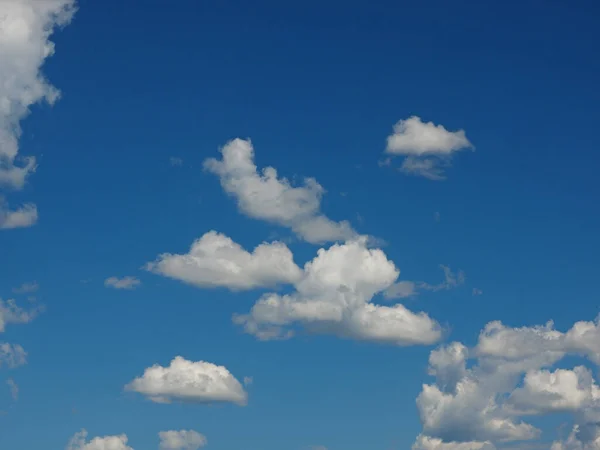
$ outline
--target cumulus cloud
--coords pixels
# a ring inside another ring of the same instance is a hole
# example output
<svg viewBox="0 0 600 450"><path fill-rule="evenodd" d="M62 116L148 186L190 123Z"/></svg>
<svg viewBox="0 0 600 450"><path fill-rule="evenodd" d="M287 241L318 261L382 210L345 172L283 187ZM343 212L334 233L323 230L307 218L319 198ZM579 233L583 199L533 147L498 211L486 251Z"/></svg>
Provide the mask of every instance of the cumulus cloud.
<svg viewBox="0 0 600 450"><path fill-rule="evenodd" d="M116 289L120 289L131 290L136 288L140 286L141 282L138 278L131 276L126 276L121 278L117 277L111 277L107 278L104 282L104 286Z"/></svg>
<svg viewBox="0 0 600 450"><path fill-rule="evenodd" d="M172 360L168 367L164 367L157 364L146 369L143 375L135 379L126 386L126 390L141 393L156 403L169 403L176 401L191 403L204 403L225 402L234 403L244 407L247 403L247 394L242 385L225 367L202 361L192 362L178 356Z"/></svg>
<svg viewBox="0 0 600 450"><path fill-rule="evenodd" d="M11 369L24 365L27 361L27 354L23 348L19 344L0 343L0 369L4 365Z"/></svg>
<svg viewBox="0 0 600 450"><path fill-rule="evenodd" d="M207 445L207 440L205 436L193 430L181 430L177 431L163 431L159 433L160 441L160 450L196 450Z"/></svg>
<svg viewBox="0 0 600 450"><path fill-rule="evenodd" d="M594 429L593 425L600 422L600 390L589 369L581 365L571 369L551 369L565 356L574 354L584 356L597 363L600 347L598 336L600 325L597 319L595 322L577 322L566 333L555 330L551 322L542 326L511 328L497 321L487 324L481 332L476 346L470 350L461 343L452 343L430 352L429 374L435 377L435 383L424 385L417 402L423 427L423 436L444 443L497 443L538 439L542 431L522 420L525 416L572 412L578 431L565 441L556 441L552 450L594 449L594 433L580 431ZM430 448L422 445L415 448Z"/></svg>
<svg viewBox="0 0 600 450"><path fill-rule="evenodd" d="M25 324L31 322L39 313L43 308L39 306L28 310L23 309L16 304L15 300L11 299L5 301L0 298L0 332L4 332L7 324Z"/></svg>
<svg viewBox="0 0 600 450"><path fill-rule="evenodd" d="M65 450L133 450L133 448L127 445L128 441L128 437L124 434L112 436L96 437L87 442L88 432L84 429L72 436Z"/></svg>
<svg viewBox="0 0 600 450"><path fill-rule="evenodd" d="M463 149L474 148L466 136L464 130L451 132L441 125L436 125L432 122L423 122L418 116L412 116L405 120L400 120L394 127L393 134L387 138L387 144L385 152L390 155L405 157L400 170L405 173L424 177L435 180L441 180L445 178L444 169L449 166L452 154Z"/></svg>
<svg viewBox="0 0 600 450"><path fill-rule="evenodd" d="M428 437L430 436L420 435L411 450L496 450L495 446L489 442L444 442L440 439Z"/></svg>
<svg viewBox="0 0 600 450"><path fill-rule="evenodd" d="M562 441L554 441L550 450L596 450L600 449L600 425L595 424L585 426L575 425L572 431L566 440Z"/></svg>
<svg viewBox="0 0 600 450"><path fill-rule="evenodd" d="M30 203L26 204L15 210L10 209L2 197L0 197L0 229L7 229L26 228L36 224L38 217L38 213L36 205Z"/></svg>
<svg viewBox="0 0 600 450"><path fill-rule="evenodd" d="M210 231L194 242L187 254L171 254L167 253L160 255L156 261L145 266L150 271L200 287L210 288L223 287L233 290L244 290L286 283L293 283L301 277L302 270L294 263L292 253L285 244L279 242L263 243L258 246L250 253L225 235L214 231Z"/></svg>
<svg viewBox="0 0 600 450"><path fill-rule="evenodd" d="M301 186L295 187L285 178L280 178L275 168L266 166L260 173L254 162L254 148L249 140L236 139L229 142L221 149L222 159L218 160L213 158L207 159L204 164L205 169L219 177L222 187L228 194L236 199L239 210L248 216L290 228L301 238L311 243L321 243L331 241L341 241L355 237L356 233L347 221L335 222L325 216L320 210L321 199L326 190L313 178L306 178Z"/></svg>
<svg viewBox="0 0 600 450"><path fill-rule="evenodd" d="M400 272L380 249L371 249L366 246L367 238L362 237L342 244L335 244L327 249L319 249L316 257L305 264L302 276L295 284L295 292L285 295L267 293L254 305L249 314L234 316L234 322L244 327L245 331L263 340L288 338L294 335L294 325L299 324L311 332L334 334L341 337L371 341L392 343L398 345L432 344L441 339L442 331L438 323L424 313L413 313L401 304L383 306L372 303L373 297L393 285Z"/></svg>
<svg viewBox="0 0 600 450"><path fill-rule="evenodd" d="M52 104L59 98L60 92L45 79L41 71L44 61L54 53L54 44L49 40L55 28L69 24L75 9L75 0L5 0L0 3L0 88L0 186L19 190L23 187L29 174L35 170L36 162L34 157L20 157L19 153L20 123L29 114L31 106L42 101ZM0 228L13 228L31 226L37 219L37 210L35 205L27 204L15 210L9 210L3 199L0 203Z"/></svg>

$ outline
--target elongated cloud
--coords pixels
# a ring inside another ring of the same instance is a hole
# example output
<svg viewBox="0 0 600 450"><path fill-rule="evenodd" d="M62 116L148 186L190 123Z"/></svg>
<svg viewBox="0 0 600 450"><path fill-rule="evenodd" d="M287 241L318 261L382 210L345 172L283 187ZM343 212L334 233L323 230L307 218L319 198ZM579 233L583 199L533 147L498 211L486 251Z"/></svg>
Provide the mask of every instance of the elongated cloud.
<svg viewBox="0 0 600 450"><path fill-rule="evenodd" d="M256 303L248 314L234 316L234 322L243 326L245 331L263 340L288 338L293 336L298 324L312 332L332 334L346 338L403 345L433 344L441 338L442 333L440 325L424 313L413 313L403 305L383 306L371 302L374 296L392 286L400 272L380 249L370 249L366 247L367 238L363 237L343 244L336 244L327 249L319 249L316 257L305 265L303 275L295 284L295 292L287 295L272 293L266 294Z"/></svg>
<svg viewBox="0 0 600 450"><path fill-rule="evenodd" d="M285 178L280 178L275 168L266 166L260 173L254 162L254 148L249 140L236 139L229 142L221 149L222 159L218 160L213 158L207 159L204 164L205 169L219 176L222 187L231 196L236 199L240 211L253 218L262 220L290 228L301 238L311 243L319 243L344 240L355 237L356 233L347 221L335 222L325 216L320 210L321 199L325 191L321 185L313 178L306 178L302 186L295 187Z"/></svg>
<svg viewBox="0 0 600 450"><path fill-rule="evenodd" d="M107 278L104 282L104 286L111 288L125 290L132 290L140 286L142 282L138 278L131 276L126 276L121 278L117 277L111 277Z"/></svg>
<svg viewBox="0 0 600 450"><path fill-rule="evenodd" d="M55 50L50 38L56 28L69 23L75 10L75 0L3 0L0 4L0 81L0 188L21 189L24 185L29 174L35 170L36 162L34 157L19 157L19 140L21 133L21 121L29 114L31 105L44 101L52 105L59 97L61 93L47 81L41 72L41 68L45 60L53 54ZM0 228L13 228L31 226L37 219L37 210L33 204L10 210L3 199L0 203Z"/></svg>
<svg viewBox="0 0 600 450"><path fill-rule="evenodd" d="M0 332L4 332L7 324L23 324L28 323L35 319L43 307L37 307L27 310L18 306L14 299L10 299L5 301L0 298Z"/></svg>
<svg viewBox="0 0 600 450"><path fill-rule="evenodd" d="M464 130L448 131L443 125L436 125L432 122L423 122L418 116L412 116L405 120L400 120L394 127L393 134L388 137L385 153L389 155L405 157L400 170L407 174L422 176L434 180L441 180L445 178L444 169L450 165L450 160L453 153L465 149L473 149L472 145L466 136Z"/></svg>
<svg viewBox="0 0 600 450"><path fill-rule="evenodd" d="M126 390L137 392L146 396L151 400L158 403L169 403L176 401L191 403L210 403L219 402L234 403L244 407L247 403L247 394L242 385L225 367L202 361L192 362L178 356L172 360L168 367L157 365L147 368L142 376L135 379L125 387Z"/></svg>
<svg viewBox="0 0 600 450"><path fill-rule="evenodd" d="M111 436L95 437L89 441L87 441L88 432L84 429L72 436L65 450L133 450L133 448L127 445L128 443L128 437L124 434Z"/></svg>
<svg viewBox="0 0 600 450"><path fill-rule="evenodd" d="M167 253L160 255L156 261L147 265L147 269L155 273L175 279L200 287L210 288L223 287L233 290L244 290L296 282L301 276L302 270L294 263L292 253L285 244L277 242L260 244L250 253L225 235L214 231L210 231L194 242L187 254L171 254Z"/></svg>

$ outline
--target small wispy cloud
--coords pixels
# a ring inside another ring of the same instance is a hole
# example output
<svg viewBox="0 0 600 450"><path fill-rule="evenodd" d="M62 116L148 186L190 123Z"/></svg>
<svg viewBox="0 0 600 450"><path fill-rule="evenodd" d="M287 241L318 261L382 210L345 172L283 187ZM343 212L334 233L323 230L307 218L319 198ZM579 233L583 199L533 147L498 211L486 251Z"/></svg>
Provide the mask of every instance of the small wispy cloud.
<svg viewBox="0 0 600 450"><path fill-rule="evenodd" d="M9 378L8 380L7 378L7 383L10 389L11 396L14 401L18 401L19 392L19 388L16 382L11 378Z"/></svg>
<svg viewBox="0 0 600 450"><path fill-rule="evenodd" d="M12 289L12 292L16 294L24 294L37 292L39 289L39 284L35 281L31 282L26 282L21 285L17 287Z"/></svg>
<svg viewBox="0 0 600 450"><path fill-rule="evenodd" d="M131 276L126 276L121 278L117 277L111 277L107 278L104 282L104 286L109 288L130 290L134 289L140 286L141 282L138 278Z"/></svg>
<svg viewBox="0 0 600 450"><path fill-rule="evenodd" d="M182 166L183 164L183 159L179 157L170 157L169 159L170 165L175 167Z"/></svg>
<svg viewBox="0 0 600 450"><path fill-rule="evenodd" d="M483 294L483 290L474 287L472 290L472 295L474 296L478 296Z"/></svg>

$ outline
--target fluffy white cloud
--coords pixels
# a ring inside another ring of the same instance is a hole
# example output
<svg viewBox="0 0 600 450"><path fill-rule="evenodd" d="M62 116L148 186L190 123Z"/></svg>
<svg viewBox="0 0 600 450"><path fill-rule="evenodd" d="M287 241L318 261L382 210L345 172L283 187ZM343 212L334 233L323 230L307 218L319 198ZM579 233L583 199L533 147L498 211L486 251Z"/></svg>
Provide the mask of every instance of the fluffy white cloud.
<svg viewBox="0 0 600 450"><path fill-rule="evenodd" d="M182 430L176 431L170 430L172 431L163 431L159 433L160 441L160 450L196 450L207 445L207 440L205 436L193 430Z"/></svg>
<svg viewBox="0 0 600 450"><path fill-rule="evenodd" d="M55 28L68 24L74 13L75 0L5 0L0 2L0 91L0 187L20 189L24 186L27 176L36 169L36 162L34 157L19 158L19 138L21 133L20 122L28 115L33 104L43 101L53 104L59 98L60 92L47 82L41 72L41 68L45 60L54 53L54 45L49 39ZM35 205L27 204L15 210L9 210L2 197L0 201L0 229L26 227L35 223L37 219L37 210Z"/></svg>
<svg viewBox="0 0 600 450"><path fill-rule="evenodd" d="M5 201L0 196L0 229L5 229L26 228L32 226L37 222L38 216L37 207L33 204L26 204L15 210L10 210Z"/></svg>
<svg viewBox="0 0 600 450"><path fill-rule="evenodd" d="M105 280L104 286L116 289L120 289L131 290L137 288L140 284L141 286L141 282L138 278L130 276L126 276L121 278L115 277L110 277Z"/></svg>
<svg viewBox="0 0 600 450"><path fill-rule="evenodd" d="M372 303L373 297L391 286L399 275L399 271L381 249L369 249L366 245L367 238L362 237L342 244L336 244L327 249L319 249L316 257L305 265L302 277L295 284L296 291L285 296L274 293L265 294L253 307L248 315L234 315L234 322L244 326L245 331L262 339L288 338L294 334L293 324L301 324L310 331L331 334L354 339L393 343L399 345L430 344L438 341L442 335L440 325L423 313L413 313L402 305L383 306Z"/></svg>
<svg viewBox="0 0 600 450"><path fill-rule="evenodd" d="M194 242L187 254L161 254L156 261L147 265L147 269L159 274L183 281L196 286L212 288L217 287L224 287L234 290L242 290L285 283L293 283L301 277L302 271L293 261L293 255L286 245L280 242L264 243L256 247L251 254L228 237L214 231L210 231Z"/></svg>
<svg viewBox="0 0 600 450"><path fill-rule="evenodd" d="M557 412L572 412L577 423L578 435L563 442L556 441L552 450L596 449L593 435L580 430L589 430L591 425L600 422L600 389L587 368L579 366L571 370L550 368L569 353L585 356L594 362L598 361L600 341L596 339L600 323L596 322L578 322L565 333L555 330L552 323L541 326L510 328L499 322L491 322L482 330L476 346L471 350L459 343L453 343L430 352L429 373L436 377L435 384L425 384L417 402L423 426L423 436L436 439L443 443L505 442L537 439L541 431L522 420L522 416L547 414ZM475 364L469 365L469 358L475 359Z"/></svg>
<svg viewBox="0 0 600 450"><path fill-rule="evenodd" d="M206 170L219 176L223 189L237 200L238 208L248 216L291 228L299 236L310 243L318 243L350 239L357 235L347 221L335 222L326 217L320 210L321 199L325 191L321 185L313 178L305 178L303 186L295 187L285 178L279 178L275 167L266 167L260 173L254 163L254 148L249 140L236 139L229 142L221 149L222 159L218 160L213 158L207 159L204 164Z"/></svg>
<svg viewBox="0 0 600 450"><path fill-rule="evenodd" d="M164 367L157 364L146 369L143 375L135 379L126 386L126 390L137 392L146 396L151 400L158 403L169 403L173 401L196 403L230 402L243 406L247 404L247 394L242 385L225 367L202 361L192 362L178 356L172 360L168 367Z"/></svg>
<svg viewBox="0 0 600 450"><path fill-rule="evenodd" d="M6 301L0 299L0 332L4 332L7 324L25 324L31 322L38 315L42 308L38 306L29 310L26 310L18 306L14 300L10 299Z"/></svg>
<svg viewBox="0 0 600 450"><path fill-rule="evenodd" d="M15 368L26 364L27 358L27 354L23 348L19 344L0 343L0 369L4 364L9 368Z"/></svg>
<svg viewBox="0 0 600 450"><path fill-rule="evenodd" d="M423 176L430 179L439 180L444 179L444 168L449 166L451 155L455 152L463 149L474 148L466 137L464 130L460 130L452 132L447 130L441 125L436 125L432 122L423 122L418 116L413 116L405 120L400 120L394 127L394 133L387 138L386 154L406 156L400 170L408 174Z"/></svg>
<svg viewBox="0 0 600 450"><path fill-rule="evenodd" d="M96 437L87 442L88 432L84 429L74 435L69 442L65 450L133 450L133 448L127 445L128 439L126 435L124 434L113 436Z"/></svg>
<svg viewBox="0 0 600 450"><path fill-rule="evenodd" d="M412 447L412 450L496 450L495 446L489 442L444 442L440 439L422 435L420 435L415 443Z"/></svg>

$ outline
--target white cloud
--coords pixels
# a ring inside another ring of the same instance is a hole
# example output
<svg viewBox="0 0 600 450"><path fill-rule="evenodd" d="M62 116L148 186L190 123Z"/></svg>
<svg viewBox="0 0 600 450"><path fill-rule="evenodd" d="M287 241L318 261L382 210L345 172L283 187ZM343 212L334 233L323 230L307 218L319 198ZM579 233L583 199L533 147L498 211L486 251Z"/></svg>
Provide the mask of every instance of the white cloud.
<svg viewBox="0 0 600 450"><path fill-rule="evenodd" d="M28 310L23 309L16 304L15 300L11 299L5 301L0 298L0 332L4 332L7 324L25 324L31 322L39 313L43 308L38 306L38 307Z"/></svg>
<svg viewBox="0 0 600 450"><path fill-rule="evenodd" d="M35 282L27 282L17 287L12 289L12 292L16 294L20 294L33 293L38 291L39 289L39 285L38 283L34 281Z"/></svg>
<svg viewBox="0 0 600 450"><path fill-rule="evenodd" d="M252 253L245 251L241 246L225 235L214 231L210 231L194 242L187 254L171 254L167 253L160 255L156 261L147 265L147 269L155 273L170 277L196 286L209 288L224 287L234 290L243 290L286 283L293 283L301 277L302 270L293 262L293 255L286 245L280 242L264 243L256 247Z"/></svg>
<svg viewBox="0 0 600 450"><path fill-rule="evenodd" d="M554 441L550 450L600 450L600 426L593 424L586 426L575 425L571 433L565 441Z"/></svg>
<svg viewBox="0 0 600 450"><path fill-rule="evenodd" d="M347 221L335 222L325 216L320 210L321 199L325 191L321 185L313 178L306 178L302 186L294 188L286 178L279 178L276 169L272 167L266 167L259 173L254 161L254 148L249 140L236 139L229 142L221 149L222 160L211 158L204 162L205 169L219 176L223 189L237 200L238 208L245 214L251 217L291 228L298 236L311 243L321 243L331 241L341 241L355 237L356 233Z"/></svg>
<svg viewBox="0 0 600 450"><path fill-rule="evenodd" d="M429 373L436 378L434 384L425 384L417 402L423 426L423 436L436 439L443 443L489 442L494 443L538 439L540 430L522 420L523 416L571 412L580 430L589 430L590 424L600 423L600 389L587 368L580 366L570 369L549 369L566 355L578 354L598 363L600 344L598 337L600 323L596 322L578 322L565 333L555 330L552 323L541 326L510 328L499 322L492 322L486 325L480 335L476 346L470 350L460 343L453 343L431 352ZM552 450L595 449L590 433L580 433L577 438L555 443ZM469 366L468 361L471 357L476 364Z"/></svg>
<svg viewBox="0 0 600 450"><path fill-rule="evenodd" d="M27 354L23 348L19 344L0 343L0 368L5 365L9 368L15 368L26 364L27 360Z"/></svg>
<svg viewBox="0 0 600 450"><path fill-rule="evenodd" d="M305 264L303 276L295 284L296 291L288 295L281 295L274 293L265 294L253 307L248 315L234 315L234 322L244 326L245 331L263 340L293 337L295 324L301 324L310 331L331 334L352 339L391 343L401 345L431 344L440 340L442 332L439 324L423 313L413 313L401 304L383 306L372 303L373 297L391 287L399 274L398 270L381 249L369 249L366 245L367 238L362 237L342 244L336 244L327 249L319 249L315 258Z"/></svg>
<svg viewBox="0 0 600 450"><path fill-rule="evenodd" d="M449 167L451 155L459 150L473 148L466 136L464 130L460 130L452 132L447 130L441 125L436 125L432 122L423 122L418 116L413 116L405 120L400 120L394 127L394 133L387 138L386 154L406 156L400 170L405 173L424 177L435 180L444 180L444 168Z"/></svg>
<svg viewBox="0 0 600 450"><path fill-rule="evenodd" d="M424 435L420 435L415 443L412 447L412 450L496 450L495 446L489 442L443 442L441 439L433 438Z"/></svg>
<svg viewBox="0 0 600 450"><path fill-rule="evenodd" d="M19 158L19 140L21 132L20 123L29 114L31 106L42 101L52 104L61 96L58 90L47 82L40 70L44 61L54 53L54 44L49 40L55 28L69 23L74 13L75 0L5 0L0 3L0 91L0 186L19 190L23 187L29 174L35 170L36 162L34 157ZM15 210L8 210L2 197L0 204L0 227L5 229L31 226L37 219L37 210L35 205L27 204Z"/></svg>
<svg viewBox="0 0 600 450"><path fill-rule="evenodd" d="M158 364L146 369L142 377L137 378L126 386L126 390L137 392L146 396L151 400L158 403L168 403L176 401L196 403L230 402L244 407L247 403L247 394L241 384L225 367L202 361L192 362L178 356L172 360L170 366L164 368Z"/></svg>
<svg viewBox="0 0 600 450"><path fill-rule="evenodd" d="M196 450L207 445L207 440L205 436L193 430L182 430L178 431L163 431L159 433L160 441L160 450Z"/></svg>
<svg viewBox="0 0 600 450"><path fill-rule="evenodd" d="M111 277L107 278L104 282L104 286L116 289L120 289L131 290L136 288L140 286L141 282L138 278L130 276L126 276L121 278L115 277Z"/></svg>
<svg viewBox="0 0 600 450"><path fill-rule="evenodd" d="M0 229L7 229L26 228L32 226L37 222L38 216L37 207L33 204L26 204L15 210L10 210L1 196L0 199Z"/></svg>
<svg viewBox="0 0 600 450"><path fill-rule="evenodd" d="M19 393L19 388L16 382L11 378L10 378L8 379L7 380L7 384L9 387L12 399L15 401L19 400L18 399Z"/></svg>
<svg viewBox="0 0 600 450"><path fill-rule="evenodd" d="M87 442L86 440L88 435L87 431L83 429L72 437L65 450L133 450L133 448L128 446L128 437L124 434L112 436L96 437Z"/></svg>

